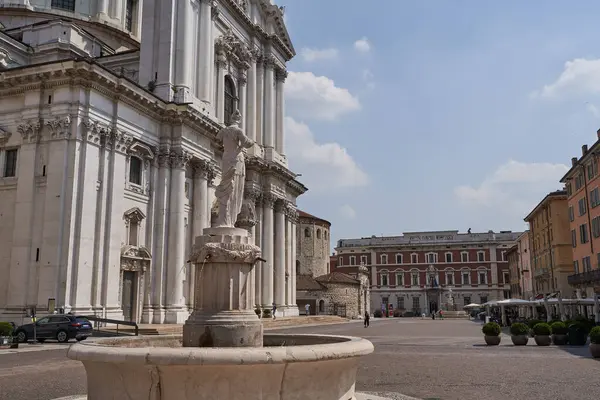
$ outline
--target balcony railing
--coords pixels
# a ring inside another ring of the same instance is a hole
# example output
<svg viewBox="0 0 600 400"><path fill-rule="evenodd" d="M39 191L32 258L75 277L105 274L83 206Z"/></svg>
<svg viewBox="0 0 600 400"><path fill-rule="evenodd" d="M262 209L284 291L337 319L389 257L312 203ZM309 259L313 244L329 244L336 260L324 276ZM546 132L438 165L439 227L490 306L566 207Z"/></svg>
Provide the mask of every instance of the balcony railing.
<svg viewBox="0 0 600 400"><path fill-rule="evenodd" d="M600 268L595 270L587 271L568 276L568 284L574 286L579 285L596 283L600 283Z"/></svg>

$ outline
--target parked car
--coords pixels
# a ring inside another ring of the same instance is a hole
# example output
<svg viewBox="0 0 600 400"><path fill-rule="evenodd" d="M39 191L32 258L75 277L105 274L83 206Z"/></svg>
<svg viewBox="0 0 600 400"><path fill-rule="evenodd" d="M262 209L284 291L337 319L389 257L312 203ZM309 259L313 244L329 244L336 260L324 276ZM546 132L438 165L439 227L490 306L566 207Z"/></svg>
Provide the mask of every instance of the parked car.
<svg viewBox="0 0 600 400"><path fill-rule="evenodd" d="M60 343L65 343L72 339L79 341L83 340L92 335L93 330L91 322L86 317L69 314L55 314L40 318L35 323L25 324L18 327L13 334L17 341L23 343L34 339L34 324L36 329L35 336L37 341L42 343L48 339L55 339Z"/></svg>

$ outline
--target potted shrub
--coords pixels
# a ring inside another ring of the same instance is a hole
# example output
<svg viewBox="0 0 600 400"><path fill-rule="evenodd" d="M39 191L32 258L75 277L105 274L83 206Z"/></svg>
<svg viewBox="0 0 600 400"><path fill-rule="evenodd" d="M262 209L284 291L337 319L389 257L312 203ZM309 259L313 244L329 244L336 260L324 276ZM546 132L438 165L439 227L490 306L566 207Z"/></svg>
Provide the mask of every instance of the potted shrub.
<svg viewBox="0 0 600 400"><path fill-rule="evenodd" d="M12 344L12 340L13 326L11 323L7 322L0 322L0 346L9 346Z"/></svg>
<svg viewBox="0 0 600 400"><path fill-rule="evenodd" d="M575 346L584 346L587 341L587 336L589 331L586 323L579 321L575 321L568 326L568 344Z"/></svg>
<svg viewBox="0 0 600 400"><path fill-rule="evenodd" d="M531 320L527 320L527 324L531 331L530 332L530 336L533 337L533 327L539 323L543 323L544 321L536 319L529 319Z"/></svg>
<svg viewBox="0 0 600 400"><path fill-rule="evenodd" d="M533 327L534 339L538 346L549 346L552 341L551 337L552 331L550 325L546 323L538 323Z"/></svg>
<svg viewBox="0 0 600 400"><path fill-rule="evenodd" d="M600 326L595 326L597 327L592 328L589 334L590 340L590 344L589 346L592 357L596 358L600 358Z"/></svg>
<svg viewBox="0 0 600 400"><path fill-rule="evenodd" d="M483 332L485 341L487 345L499 345L501 340L500 336L501 330L500 325L494 322L489 322L483 325L482 332Z"/></svg>
<svg viewBox="0 0 600 400"><path fill-rule="evenodd" d="M374 317L377 318L381 318L383 317L383 313L380 309L376 309L373 314Z"/></svg>
<svg viewBox="0 0 600 400"><path fill-rule="evenodd" d="M552 336L552 340L553 344L558 345L566 345L568 341L568 329L566 324L560 321L552 322L551 326Z"/></svg>
<svg viewBox="0 0 600 400"><path fill-rule="evenodd" d="M526 324L517 322L512 324L510 328L511 338L512 341L515 346L519 346L526 345L529 339L530 329Z"/></svg>
<svg viewBox="0 0 600 400"><path fill-rule="evenodd" d="M259 306L256 306L255 310L254 310L256 314L259 318L261 318L262 312Z"/></svg>
<svg viewBox="0 0 600 400"><path fill-rule="evenodd" d="M271 318L271 309L263 309L262 312L262 318Z"/></svg>

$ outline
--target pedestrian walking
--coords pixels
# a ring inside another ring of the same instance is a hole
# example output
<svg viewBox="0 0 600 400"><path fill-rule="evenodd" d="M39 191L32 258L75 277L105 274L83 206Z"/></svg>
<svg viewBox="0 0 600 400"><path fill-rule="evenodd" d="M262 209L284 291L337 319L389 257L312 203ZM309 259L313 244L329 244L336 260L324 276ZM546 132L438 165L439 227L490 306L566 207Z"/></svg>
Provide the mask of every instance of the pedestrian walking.
<svg viewBox="0 0 600 400"><path fill-rule="evenodd" d="M272 319L276 319L276 312L277 308L275 303L273 303L272 306Z"/></svg>
<svg viewBox="0 0 600 400"><path fill-rule="evenodd" d="M364 326L365 328L369 327L370 320L370 316L368 311L365 311L364 320Z"/></svg>
<svg viewBox="0 0 600 400"><path fill-rule="evenodd" d="M305 306L305 312L306 316L309 316L310 314L310 304L307 303Z"/></svg>

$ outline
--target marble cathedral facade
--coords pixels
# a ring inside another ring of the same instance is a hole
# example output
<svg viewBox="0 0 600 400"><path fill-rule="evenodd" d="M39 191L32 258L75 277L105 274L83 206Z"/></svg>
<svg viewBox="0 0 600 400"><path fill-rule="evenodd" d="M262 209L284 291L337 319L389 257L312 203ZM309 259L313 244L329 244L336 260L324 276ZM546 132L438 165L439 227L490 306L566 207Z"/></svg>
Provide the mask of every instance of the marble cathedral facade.
<svg viewBox="0 0 600 400"><path fill-rule="evenodd" d="M283 10L266 0L94 0L88 1L0 0L0 319L20 322L25 308L35 306L40 314L59 307L75 313L147 323L183 323L192 307L194 271L188 261L193 241L211 222L215 188L220 179L219 160L222 151L216 135L237 108L243 115L242 128L257 144L247 152L246 201L255 206L254 219L237 222L250 231L266 260L255 267L252 289L257 307L270 308L276 303L279 315L298 315L295 294L297 198L307 190L289 169L285 154L284 95L286 64L295 54L283 20Z"/></svg>

